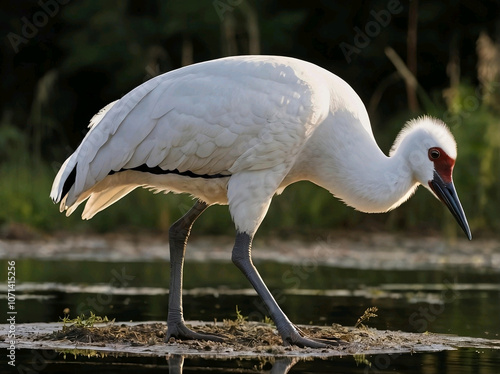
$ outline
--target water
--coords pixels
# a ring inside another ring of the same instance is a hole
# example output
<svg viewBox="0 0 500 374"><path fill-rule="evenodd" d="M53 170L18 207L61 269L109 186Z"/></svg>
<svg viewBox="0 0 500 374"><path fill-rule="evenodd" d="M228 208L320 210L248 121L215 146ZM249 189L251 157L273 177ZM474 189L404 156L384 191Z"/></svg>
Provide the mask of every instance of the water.
<svg viewBox="0 0 500 374"><path fill-rule="evenodd" d="M500 366L500 350L483 350L462 349L454 351L448 351L433 353L409 354L356 357L349 356L291 362L283 357L277 365L292 365L289 373L399 373L424 374L434 373L447 374L497 374ZM60 353L52 351L22 351L18 356L18 360L22 362L24 372L57 373L88 373L103 372L111 374L116 373L124 374L129 373L157 373L176 372L181 360L183 364L183 373L215 372L230 373L242 373L269 372L275 364L264 360L250 359L237 359L227 360L196 357L187 358L175 357L168 359L164 357L118 357L114 356L100 357L79 357L75 359L73 355Z"/></svg>
<svg viewBox="0 0 500 374"><path fill-rule="evenodd" d="M310 267L269 262L257 262L261 275L290 319L295 323L325 325L336 323L352 326L365 309L372 306L379 307L378 317L366 323L374 328L417 332L427 331L483 338L500 339L500 276L497 272L466 269L450 269L415 271L345 269L319 266ZM165 321L167 312L169 269L169 262L110 262L19 259L16 263L18 323L39 322L56 322L63 314L63 308L69 308L71 317L90 310L101 316L106 315L119 321ZM499 349L463 349L433 353L386 355L355 357L350 356L294 362L281 362L274 367L292 365L290 372L336 372L475 373L498 373L500 368L500 346ZM186 262L184 285L185 290L184 311L186 319L211 321L236 318L236 307L253 321L263 319L265 313L258 298L246 280L231 263L212 262ZM87 357L52 351L22 350L17 354L17 362L27 368L24 372L83 373L97 370L109 373L173 371L182 358L146 357ZM220 360L197 357L184 357L184 373L206 370L218 372L252 372L270 370L274 365L264 360ZM0 263L0 279L7 279L7 263L3 259ZM6 360L3 354L0 358L3 368ZM5 293L1 302L7 304Z"/></svg>

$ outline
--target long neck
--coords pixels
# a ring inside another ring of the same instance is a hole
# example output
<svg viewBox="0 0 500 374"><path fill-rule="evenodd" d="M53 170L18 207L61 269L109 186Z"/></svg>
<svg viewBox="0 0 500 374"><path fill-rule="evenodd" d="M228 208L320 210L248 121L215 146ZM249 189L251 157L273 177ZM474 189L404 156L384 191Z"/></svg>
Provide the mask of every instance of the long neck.
<svg viewBox="0 0 500 374"><path fill-rule="evenodd" d="M370 213L383 212L396 208L410 197L418 186L408 165L408 153L403 149L389 158L382 152L371 135L366 133L357 133L355 137L349 137L349 139L341 139L338 129L334 134L328 134L334 131L323 131L314 135L310 142L309 153L307 157L308 179L330 191L334 195L358 210Z"/></svg>

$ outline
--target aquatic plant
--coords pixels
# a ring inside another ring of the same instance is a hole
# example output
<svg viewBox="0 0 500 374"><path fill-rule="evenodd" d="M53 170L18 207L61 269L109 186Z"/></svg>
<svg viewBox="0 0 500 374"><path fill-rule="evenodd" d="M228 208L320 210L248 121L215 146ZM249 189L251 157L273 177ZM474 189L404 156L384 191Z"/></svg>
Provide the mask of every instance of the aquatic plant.
<svg viewBox="0 0 500 374"><path fill-rule="evenodd" d="M66 324L73 325L77 327L88 328L94 327L94 324L99 323L114 323L116 319L109 320L107 316L102 317L96 315L90 310L90 316L86 317L83 313L79 316L73 319L69 319L69 313L65 313L65 315L62 319L60 316L60 322L63 322L66 328Z"/></svg>
<svg viewBox="0 0 500 374"><path fill-rule="evenodd" d="M379 316L375 313L379 310L378 309L377 307L369 307L364 311L363 315L359 317L354 327L357 328L366 328L366 327L363 323L363 322L367 322L370 318L373 318Z"/></svg>

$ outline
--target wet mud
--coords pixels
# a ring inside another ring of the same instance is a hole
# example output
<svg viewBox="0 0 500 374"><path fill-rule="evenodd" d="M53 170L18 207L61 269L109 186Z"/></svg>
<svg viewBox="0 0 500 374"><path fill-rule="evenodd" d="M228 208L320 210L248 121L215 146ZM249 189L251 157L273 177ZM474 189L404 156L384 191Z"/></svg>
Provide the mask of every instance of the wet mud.
<svg viewBox="0 0 500 374"><path fill-rule="evenodd" d="M409 333L397 331L378 330L364 326L357 328L337 325L327 326L300 326L301 330L310 337L326 339L333 338L342 340L345 344L324 348L304 348L284 345L274 326L264 323L226 321L217 323L193 322L187 324L196 331L224 336L224 342L199 341L171 339L165 343L166 324L159 322L137 323L120 323L104 324L92 327L80 327L73 325L64 326L60 323L40 324L23 324L17 326L18 338L18 348L27 349L42 349L95 351L112 354L168 356L168 355L201 356L217 358L278 356L306 358L340 356L365 354L431 352L464 348L487 348L500 349L500 340L463 337L451 335L424 333ZM0 336L0 347L5 344L5 336Z"/></svg>

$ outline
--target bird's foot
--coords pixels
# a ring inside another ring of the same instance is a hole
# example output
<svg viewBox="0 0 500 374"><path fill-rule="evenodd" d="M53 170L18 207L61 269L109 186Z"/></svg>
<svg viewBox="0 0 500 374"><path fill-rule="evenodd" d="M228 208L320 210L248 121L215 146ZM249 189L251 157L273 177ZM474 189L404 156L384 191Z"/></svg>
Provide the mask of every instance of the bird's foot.
<svg viewBox="0 0 500 374"><path fill-rule="evenodd" d="M307 347L312 348L330 348L335 346L339 346L347 344L341 340L337 338L320 339L316 338L310 338L303 336L299 336L293 337L289 337L283 340L285 345L295 345L303 348Z"/></svg>
<svg viewBox="0 0 500 374"><path fill-rule="evenodd" d="M295 327L294 331L283 337L283 341L285 345L296 345L303 348L307 347L314 348L330 348L334 346L340 346L348 344L342 340L338 338L333 337L329 338L313 338L307 337L299 328Z"/></svg>
<svg viewBox="0 0 500 374"><path fill-rule="evenodd" d="M173 338L181 340L203 340L208 341L223 342L224 338L221 336L210 334L199 333L194 331L190 329L182 322L178 322L174 324L168 324L168 326L165 338L165 342L169 342L170 338Z"/></svg>

